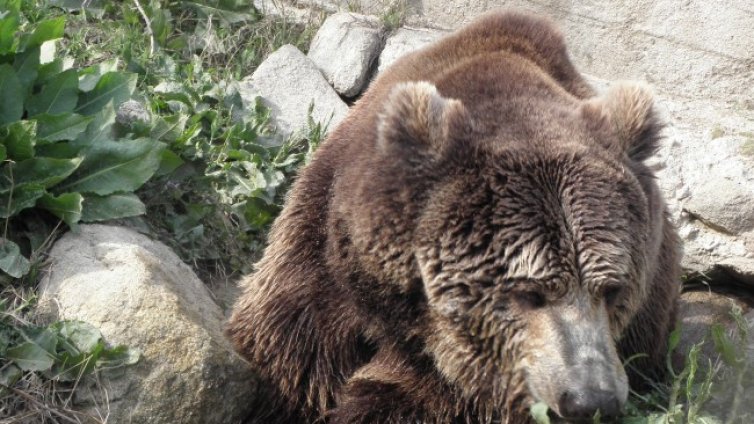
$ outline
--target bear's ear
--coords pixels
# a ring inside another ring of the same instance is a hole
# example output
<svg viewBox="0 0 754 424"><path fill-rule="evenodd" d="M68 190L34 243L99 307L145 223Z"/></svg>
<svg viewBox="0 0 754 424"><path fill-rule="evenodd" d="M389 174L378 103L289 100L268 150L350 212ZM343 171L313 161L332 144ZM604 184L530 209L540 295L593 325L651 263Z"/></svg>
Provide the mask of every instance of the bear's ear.
<svg viewBox="0 0 754 424"><path fill-rule="evenodd" d="M394 87L386 101L378 122L378 146L382 152L389 152L393 147L398 146L435 156L441 154L446 150L451 140L467 133L470 127L470 118L464 106L459 100L442 97L432 83L422 82L402 83Z"/></svg>
<svg viewBox="0 0 754 424"><path fill-rule="evenodd" d="M654 108L654 99L650 89L645 84L630 82L621 82L612 86L601 96L587 100L581 108L582 113L589 123L604 132L600 139L607 149L619 154L625 154L634 160L641 161L651 156L655 153L664 126L658 116Z"/></svg>

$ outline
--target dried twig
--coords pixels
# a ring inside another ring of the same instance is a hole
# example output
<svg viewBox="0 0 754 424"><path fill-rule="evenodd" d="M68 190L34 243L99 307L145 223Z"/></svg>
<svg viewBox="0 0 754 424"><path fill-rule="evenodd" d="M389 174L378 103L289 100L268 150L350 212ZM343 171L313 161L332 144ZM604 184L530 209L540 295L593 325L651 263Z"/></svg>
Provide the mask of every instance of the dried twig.
<svg viewBox="0 0 754 424"><path fill-rule="evenodd" d="M149 56L150 58L154 55L156 41L155 38L154 33L151 26L151 22L145 11L138 0L133 0L144 21L145 21L146 27L150 40L150 47Z"/></svg>
<svg viewBox="0 0 754 424"><path fill-rule="evenodd" d="M32 396L18 389L0 384L3 387L8 390L13 392L16 395L25 399L35 405L39 408L44 410L51 414L56 416L65 421L71 423L78 424L79 422L62 413L55 408L44 404ZM65 412L71 412L70 410Z"/></svg>

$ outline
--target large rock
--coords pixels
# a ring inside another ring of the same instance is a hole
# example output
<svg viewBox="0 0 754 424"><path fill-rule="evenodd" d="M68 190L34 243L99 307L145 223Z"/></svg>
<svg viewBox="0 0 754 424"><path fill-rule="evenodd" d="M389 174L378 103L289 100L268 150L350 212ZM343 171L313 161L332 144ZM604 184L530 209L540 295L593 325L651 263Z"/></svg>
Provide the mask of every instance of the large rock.
<svg viewBox="0 0 754 424"><path fill-rule="evenodd" d="M379 53L383 39L384 27L377 18L346 12L333 14L323 24L312 41L309 51L308 56L318 67L337 92L347 97L353 97L361 92L370 75L370 70Z"/></svg>
<svg viewBox="0 0 754 424"><path fill-rule="evenodd" d="M261 97L264 104L270 108L272 123L280 135L287 136L307 129L310 105L313 105L312 114L313 121L328 124L330 129L334 128L346 115L348 107L340 98L311 60L294 46L285 45L270 55L256 70L251 76L243 79L239 84L239 92L245 105L251 105L257 96Z"/></svg>
<svg viewBox="0 0 754 424"><path fill-rule="evenodd" d="M631 2L622 0L546 2L527 0L494 0L480 1L458 0L409 0L409 22L454 29L486 11L498 7L508 7L531 11L553 18L565 34L569 49L578 69L608 79L637 79L646 80L665 91L678 95L751 104L754 74L754 37L750 36L754 23L754 17L750 0L731 0L724 5L704 0L690 0L681 4L673 0L658 0L650 2Z"/></svg>
<svg viewBox="0 0 754 424"><path fill-rule="evenodd" d="M387 40L381 54L380 53L378 72L382 71L402 56L410 52L421 48L435 41L447 33L446 31L418 28L400 28L391 35Z"/></svg>
<svg viewBox="0 0 754 424"><path fill-rule="evenodd" d="M129 229L99 225L82 225L78 234L69 233L59 240L51 250L49 271L41 283L39 304L42 315L52 315L61 319L83 320L99 328L108 343L123 344L141 351L141 359L137 364L119 372L103 372L100 387L80 387L78 399L94 415L107 416L110 423L239 423L248 413L248 407L256 392L255 380L244 361L237 356L223 334L223 314L212 300L206 287L195 275L169 248Z"/></svg>
<svg viewBox="0 0 754 424"><path fill-rule="evenodd" d="M659 100L667 115L671 125L666 132L666 138L656 163L660 184L669 202L672 216L678 226L684 247L683 267L688 272L714 276L723 273L754 286L754 111L742 109L726 109L722 104L705 101L680 100L662 96Z"/></svg>

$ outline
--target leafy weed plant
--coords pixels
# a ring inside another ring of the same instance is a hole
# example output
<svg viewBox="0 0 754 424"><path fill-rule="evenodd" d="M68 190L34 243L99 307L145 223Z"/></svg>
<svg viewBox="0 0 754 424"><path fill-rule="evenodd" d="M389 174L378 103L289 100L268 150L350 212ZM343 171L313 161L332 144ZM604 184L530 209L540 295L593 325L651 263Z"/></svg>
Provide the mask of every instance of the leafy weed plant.
<svg viewBox="0 0 754 424"><path fill-rule="evenodd" d="M316 139L279 140L267 129L267 112L259 103L243 105L231 81L249 74L269 52L288 42L304 48L311 37L310 28L262 18L246 1L167 1L137 2L91 1L55 0L44 1L0 0L0 157L0 218L4 218L0 244L0 361L0 417L25 422L77 422L106 419L81 415L72 404L74 389L94 371L134 363L139 353L121 346L108 347L97 329L83 322L65 321L43 323L34 314L35 297L30 285L36 282L46 249L61 231L81 223L139 216L148 211L150 229L201 269L247 269L256 251L262 246L264 230L278 210L293 174L321 137L321 126L312 123ZM132 98L147 106L142 120L124 122L117 117L118 106Z"/></svg>

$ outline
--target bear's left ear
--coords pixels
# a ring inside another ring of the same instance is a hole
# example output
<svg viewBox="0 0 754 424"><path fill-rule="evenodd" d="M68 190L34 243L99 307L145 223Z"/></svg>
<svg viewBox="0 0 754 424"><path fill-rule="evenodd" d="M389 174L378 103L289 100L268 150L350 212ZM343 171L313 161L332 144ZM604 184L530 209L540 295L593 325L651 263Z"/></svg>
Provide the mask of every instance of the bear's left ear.
<svg viewBox="0 0 754 424"><path fill-rule="evenodd" d="M604 133L600 140L607 149L618 154L625 154L634 160L641 161L650 157L655 153L664 126L654 109L654 98L649 88L644 84L632 82L621 82L612 86L601 96L587 100L582 106L581 111L586 120Z"/></svg>
<svg viewBox="0 0 754 424"><path fill-rule="evenodd" d="M378 123L378 148L385 153L397 146L433 156L439 156L446 150L453 139L468 132L471 123L470 118L463 104L459 100L446 98L440 95L434 85L427 81L400 83L391 92L385 104Z"/></svg>

